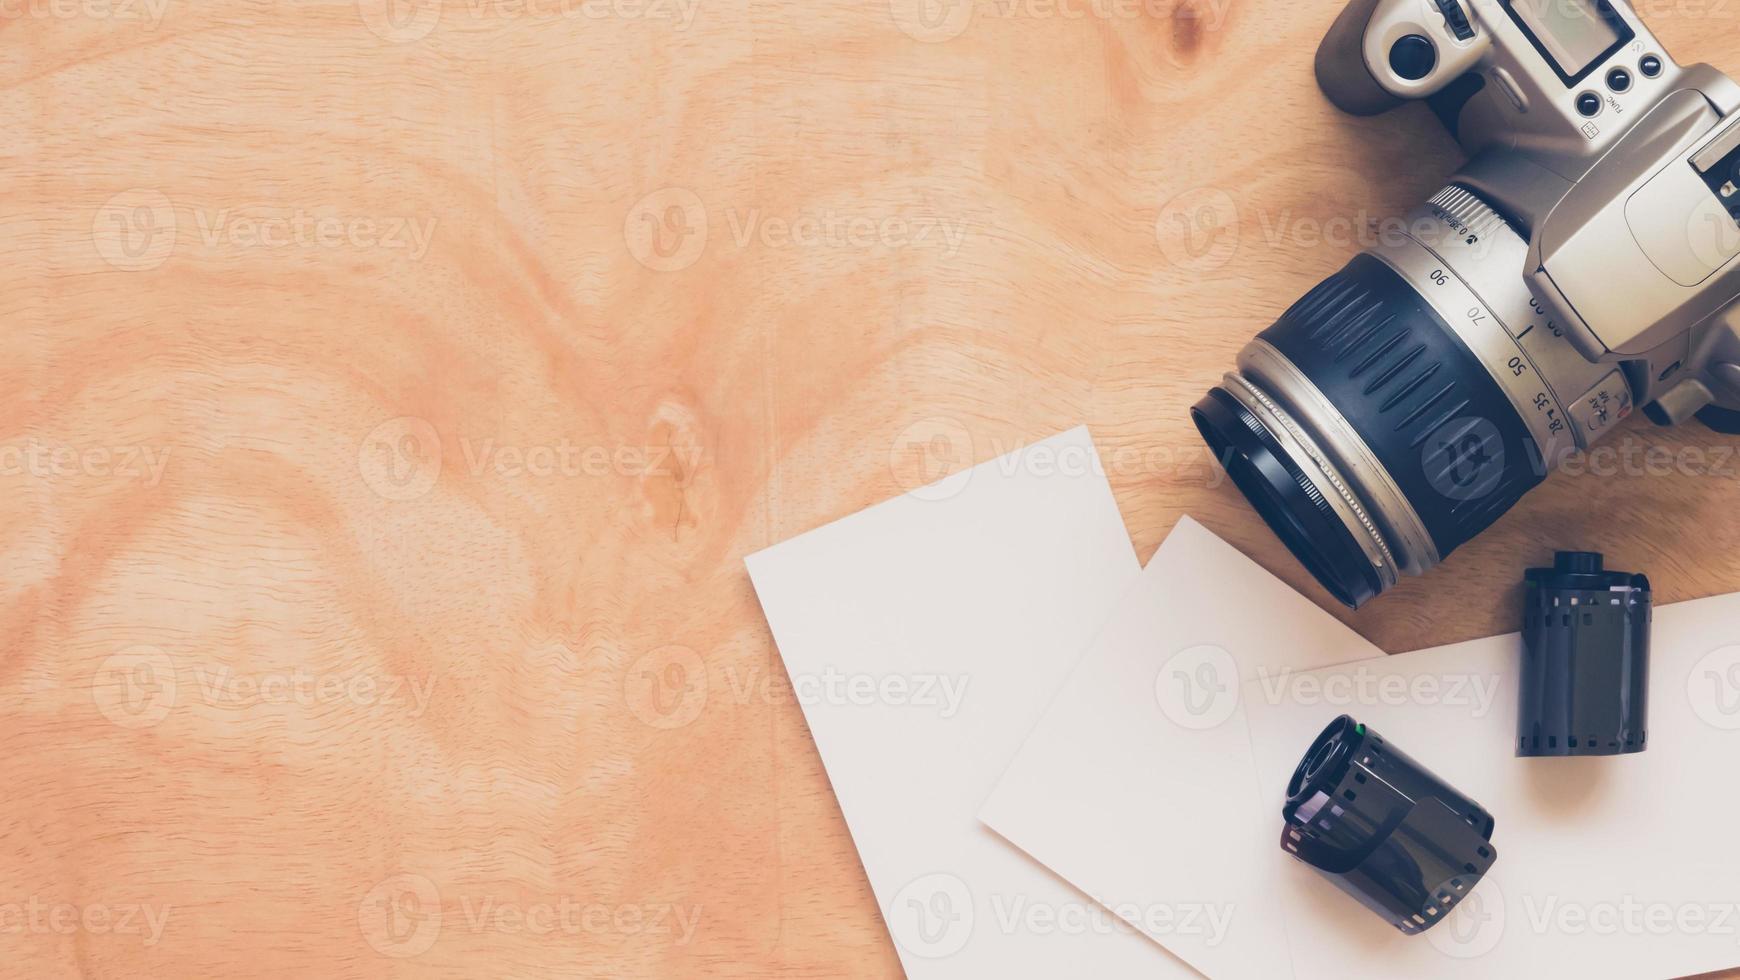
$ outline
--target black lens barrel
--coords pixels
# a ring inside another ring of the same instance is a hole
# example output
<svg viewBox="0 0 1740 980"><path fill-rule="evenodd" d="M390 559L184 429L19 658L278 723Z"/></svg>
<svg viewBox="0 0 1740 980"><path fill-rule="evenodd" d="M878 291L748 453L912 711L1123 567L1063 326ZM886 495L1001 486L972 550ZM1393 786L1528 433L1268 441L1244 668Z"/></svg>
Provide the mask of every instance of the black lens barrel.
<svg viewBox="0 0 1740 980"><path fill-rule="evenodd" d="M1350 427L1405 499L1441 560L1491 524L1545 477L1540 450L1506 391L1484 363L1409 282L1379 257L1365 252L1313 289L1258 336L1295 368ZM1234 480L1295 553L1340 600L1355 608L1373 595L1361 587L1361 577L1343 569L1346 535L1316 530L1310 521L1284 521L1294 508L1277 505L1295 492L1284 484L1300 482L1307 497L1333 491L1315 486L1293 466L1277 477L1273 467L1252 465L1241 475L1228 464ZM1192 410L1196 423L1223 461L1239 457L1254 440L1267 443L1261 421L1240 419L1237 426L1215 407L1217 389ZM1302 416L1283 391L1273 391L1275 400L1297 418ZM1383 524L1385 512L1364 502Z"/></svg>
<svg viewBox="0 0 1740 980"><path fill-rule="evenodd" d="M1282 849L1310 865L1403 933L1415 935L1443 920L1468 895L1497 859L1490 841L1495 821L1482 807L1370 729L1344 714L1329 724L1307 750L1290 781L1283 811Z"/></svg>

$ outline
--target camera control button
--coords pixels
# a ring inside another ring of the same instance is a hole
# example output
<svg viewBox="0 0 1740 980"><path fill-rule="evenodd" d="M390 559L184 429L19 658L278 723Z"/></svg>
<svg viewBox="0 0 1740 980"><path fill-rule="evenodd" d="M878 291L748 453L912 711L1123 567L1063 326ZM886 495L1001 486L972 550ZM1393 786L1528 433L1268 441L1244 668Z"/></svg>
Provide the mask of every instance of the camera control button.
<svg viewBox="0 0 1740 980"><path fill-rule="evenodd" d="M1616 67L1608 72L1606 79L1609 89L1617 93L1622 93L1629 90L1632 85L1632 75L1626 68Z"/></svg>
<svg viewBox="0 0 1740 980"><path fill-rule="evenodd" d="M1418 81L1428 76L1437 65L1437 52L1430 39L1422 35L1410 34L1397 39L1390 49L1389 60L1392 69L1401 78L1411 81Z"/></svg>
<svg viewBox="0 0 1740 980"><path fill-rule="evenodd" d="M1490 70L1490 75L1513 104L1519 112L1527 112L1529 108L1529 101L1527 96L1512 74L1503 67L1495 67Z"/></svg>
<svg viewBox="0 0 1740 980"><path fill-rule="evenodd" d="M1475 31L1467 15L1463 10L1459 0L1437 0L1437 5L1447 24L1459 40L1465 41L1475 38Z"/></svg>
<svg viewBox="0 0 1740 980"><path fill-rule="evenodd" d="M1600 113L1604 104L1602 97L1595 93L1586 91L1580 94L1576 100L1577 111L1586 117L1594 117Z"/></svg>
<svg viewBox="0 0 1740 980"><path fill-rule="evenodd" d="M1639 70L1645 77L1654 78L1660 75L1663 69L1663 63L1660 57L1652 54L1643 56L1639 63Z"/></svg>

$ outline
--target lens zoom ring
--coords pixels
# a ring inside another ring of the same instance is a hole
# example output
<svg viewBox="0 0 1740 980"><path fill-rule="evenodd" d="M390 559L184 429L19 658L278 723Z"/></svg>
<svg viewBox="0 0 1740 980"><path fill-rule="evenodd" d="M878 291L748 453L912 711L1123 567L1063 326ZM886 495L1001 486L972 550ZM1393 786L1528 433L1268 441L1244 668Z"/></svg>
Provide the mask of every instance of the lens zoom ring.
<svg viewBox="0 0 1740 980"><path fill-rule="evenodd" d="M1305 296L1261 335L1303 372L1341 412L1407 495L1443 556L1485 528L1542 478L1531 461L1538 454L1523 422L1489 372L1409 284L1380 259L1362 254Z"/></svg>

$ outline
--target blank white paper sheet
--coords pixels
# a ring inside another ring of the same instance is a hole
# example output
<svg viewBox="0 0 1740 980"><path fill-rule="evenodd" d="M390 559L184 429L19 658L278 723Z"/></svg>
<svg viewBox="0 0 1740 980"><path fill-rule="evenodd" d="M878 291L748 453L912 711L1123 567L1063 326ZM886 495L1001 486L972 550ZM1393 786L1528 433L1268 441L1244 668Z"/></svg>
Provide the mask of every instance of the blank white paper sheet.
<svg viewBox="0 0 1740 980"><path fill-rule="evenodd" d="M745 562L906 973L912 978L1192 977L1188 967L978 823L977 809L1100 623L1138 574L1138 563L1086 428L1077 428L752 555Z"/></svg>

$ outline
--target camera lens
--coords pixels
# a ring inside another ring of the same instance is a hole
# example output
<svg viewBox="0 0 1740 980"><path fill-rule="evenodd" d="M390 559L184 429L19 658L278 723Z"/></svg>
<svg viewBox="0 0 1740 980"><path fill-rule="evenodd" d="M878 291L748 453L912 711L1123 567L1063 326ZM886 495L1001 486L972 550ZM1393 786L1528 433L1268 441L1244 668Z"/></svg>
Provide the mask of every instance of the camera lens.
<svg viewBox="0 0 1740 980"><path fill-rule="evenodd" d="M1315 578L1342 603L1356 608L1408 575L1423 573L1500 517L1545 475L1546 465L1580 444L1570 404L1623 379L1610 365L1594 365L1577 354L1531 296L1523 280L1527 245L1496 212L1468 189L1452 185L1395 230L1307 294L1240 352L1237 368L1192 409L1193 420L1239 490Z"/></svg>

